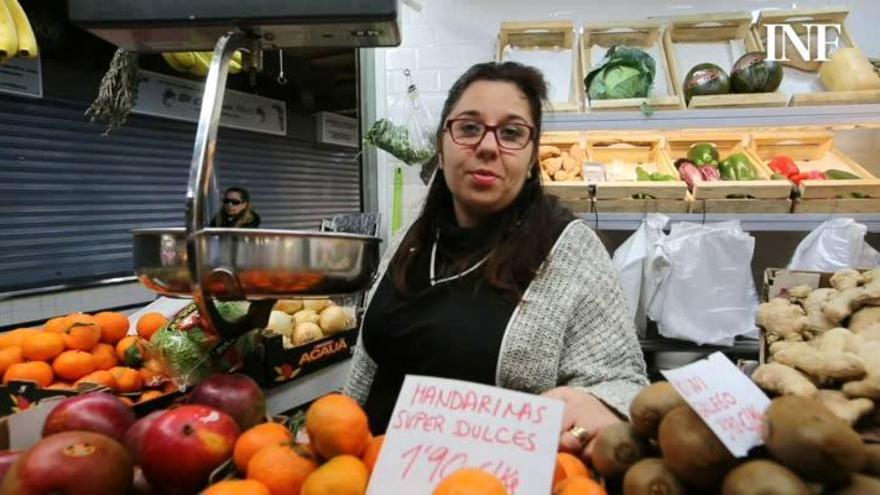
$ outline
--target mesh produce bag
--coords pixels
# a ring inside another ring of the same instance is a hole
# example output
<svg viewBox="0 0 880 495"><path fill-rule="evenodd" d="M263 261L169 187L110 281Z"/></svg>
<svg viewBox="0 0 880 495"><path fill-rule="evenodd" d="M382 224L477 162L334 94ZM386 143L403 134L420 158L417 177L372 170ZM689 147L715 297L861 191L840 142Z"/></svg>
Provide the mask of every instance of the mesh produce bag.
<svg viewBox="0 0 880 495"><path fill-rule="evenodd" d="M364 139L365 144L372 145L387 152L408 165L420 165L426 163L434 154L434 139L435 123L429 111L422 103L418 90L410 77L410 73L407 69L404 73L408 83L408 90L394 102L386 118L381 119L372 124L366 133Z"/></svg>

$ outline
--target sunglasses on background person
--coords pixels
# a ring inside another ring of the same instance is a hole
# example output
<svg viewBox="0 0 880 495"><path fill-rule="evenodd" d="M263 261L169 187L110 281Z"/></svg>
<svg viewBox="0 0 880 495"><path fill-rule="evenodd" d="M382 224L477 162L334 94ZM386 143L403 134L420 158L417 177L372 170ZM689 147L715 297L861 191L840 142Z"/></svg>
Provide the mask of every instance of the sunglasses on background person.
<svg viewBox="0 0 880 495"><path fill-rule="evenodd" d="M231 205L236 206L242 204L243 202L242 200L234 199L224 199L223 202L224 205L228 204Z"/></svg>

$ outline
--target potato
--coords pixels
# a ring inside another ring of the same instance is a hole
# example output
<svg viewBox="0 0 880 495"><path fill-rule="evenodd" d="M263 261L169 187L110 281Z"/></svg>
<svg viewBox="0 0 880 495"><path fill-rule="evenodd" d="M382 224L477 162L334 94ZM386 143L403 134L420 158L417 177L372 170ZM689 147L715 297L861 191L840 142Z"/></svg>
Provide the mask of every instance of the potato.
<svg viewBox="0 0 880 495"><path fill-rule="evenodd" d="M273 309L284 312L291 315L303 309L303 301L298 299L286 299L284 300L278 300L275 305Z"/></svg>
<svg viewBox="0 0 880 495"><path fill-rule="evenodd" d="M303 309L293 315L294 322L295 326L305 322L313 323L317 324L320 319L319 315L316 311L309 309Z"/></svg>
<svg viewBox="0 0 880 495"><path fill-rule="evenodd" d="M293 331L293 321L292 317L283 311L272 310L266 328L271 331L277 334L290 336Z"/></svg>
<svg viewBox="0 0 880 495"><path fill-rule="evenodd" d="M317 324L310 322L304 322L299 324L294 327L291 339L294 346L298 346L321 339L325 336Z"/></svg>
<svg viewBox="0 0 880 495"><path fill-rule="evenodd" d="M351 322L349 321L349 317L344 308L336 305L332 305L324 309L320 314L319 325L324 332L328 334L333 334L347 329L351 327Z"/></svg>
<svg viewBox="0 0 880 495"><path fill-rule="evenodd" d="M307 310L312 310L316 312L316 313L321 311L325 308L333 304L333 302L329 299L323 298L321 299L307 299L303 301L303 308Z"/></svg>

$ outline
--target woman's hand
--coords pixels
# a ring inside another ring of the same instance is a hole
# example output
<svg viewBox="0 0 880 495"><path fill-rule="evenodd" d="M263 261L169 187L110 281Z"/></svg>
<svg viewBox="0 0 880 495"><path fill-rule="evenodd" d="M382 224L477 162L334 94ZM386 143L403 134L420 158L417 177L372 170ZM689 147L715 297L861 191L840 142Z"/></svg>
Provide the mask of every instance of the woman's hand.
<svg viewBox="0 0 880 495"><path fill-rule="evenodd" d="M546 397L562 400L565 404L562 426L559 445L559 450L577 455L587 461L590 457L596 433L604 427L622 420L598 399L592 395L569 387L558 387L540 394ZM585 429L589 434L589 439L586 446L582 445L582 440L573 435L570 431L573 427L579 427Z"/></svg>

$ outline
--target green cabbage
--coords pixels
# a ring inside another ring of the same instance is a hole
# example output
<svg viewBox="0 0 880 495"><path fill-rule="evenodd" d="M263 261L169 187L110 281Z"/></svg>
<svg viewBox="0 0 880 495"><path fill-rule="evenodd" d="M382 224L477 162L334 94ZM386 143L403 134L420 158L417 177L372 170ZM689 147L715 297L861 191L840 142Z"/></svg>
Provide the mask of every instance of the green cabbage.
<svg viewBox="0 0 880 495"><path fill-rule="evenodd" d="M616 45L609 48L601 62L591 70L585 79L585 83L590 99L615 99L648 97L657 71L654 59L641 49Z"/></svg>

